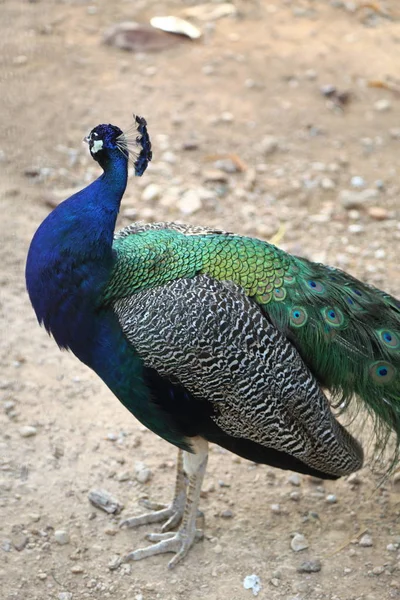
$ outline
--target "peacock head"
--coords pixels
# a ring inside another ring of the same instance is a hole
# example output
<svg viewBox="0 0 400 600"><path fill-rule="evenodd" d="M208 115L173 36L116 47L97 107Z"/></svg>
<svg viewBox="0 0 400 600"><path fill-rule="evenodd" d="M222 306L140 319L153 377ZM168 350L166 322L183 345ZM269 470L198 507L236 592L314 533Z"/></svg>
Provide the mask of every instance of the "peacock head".
<svg viewBox="0 0 400 600"><path fill-rule="evenodd" d="M119 127L109 124L101 124L95 127L83 140L88 143L91 156L104 168L113 156L118 156L123 155L127 161L131 160L135 169L135 174L141 176L145 170L152 157L151 144L146 125L145 119L138 116L134 117L134 126L125 133Z"/></svg>
<svg viewBox="0 0 400 600"><path fill-rule="evenodd" d="M123 134L122 130L115 126L110 124L100 124L93 129L83 140L88 143L90 152L93 158L97 161L101 163L104 158L111 152L119 149L119 139L123 139Z"/></svg>

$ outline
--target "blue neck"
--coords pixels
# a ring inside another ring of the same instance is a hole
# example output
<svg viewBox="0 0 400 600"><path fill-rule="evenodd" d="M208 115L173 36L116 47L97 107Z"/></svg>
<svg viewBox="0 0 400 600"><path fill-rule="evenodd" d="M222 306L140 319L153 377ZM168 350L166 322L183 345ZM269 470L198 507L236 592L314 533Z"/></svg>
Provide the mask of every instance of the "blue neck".
<svg viewBox="0 0 400 600"><path fill-rule="evenodd" d="M54 337L60 347L69 347L85 362L89 361L83 355L90 346L89 339L93 340L96 326L96 303L108 280L114 261L112 246L115 224L121 200L127 184L127 160L118 150L108 152L106 159L101 162L104 172L96 181L61 204L48 216L38 229L32 241L29 251L26 268L26 278L29 295L38 319Z"/></svg>

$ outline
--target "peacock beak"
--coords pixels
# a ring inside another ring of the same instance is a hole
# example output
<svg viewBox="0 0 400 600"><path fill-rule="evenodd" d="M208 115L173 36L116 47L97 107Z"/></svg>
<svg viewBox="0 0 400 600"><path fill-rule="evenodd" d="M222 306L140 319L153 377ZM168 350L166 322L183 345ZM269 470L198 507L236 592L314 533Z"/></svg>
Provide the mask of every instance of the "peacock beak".
<svg viewBox="0 0 400 600"><path fill-rule="evenodd" d="M85 136L83 139L83 142L87 143L88 145L90 140L89 136Z"/></svg>

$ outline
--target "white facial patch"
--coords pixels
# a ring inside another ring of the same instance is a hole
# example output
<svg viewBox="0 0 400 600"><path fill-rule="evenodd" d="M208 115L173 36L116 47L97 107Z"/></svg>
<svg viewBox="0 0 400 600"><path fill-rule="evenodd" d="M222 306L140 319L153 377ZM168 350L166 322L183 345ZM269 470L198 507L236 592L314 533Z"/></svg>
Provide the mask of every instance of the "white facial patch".
<svg viewBox="0 0 400 600"><path fill-rule="evenodd" d="M103 148L103 140L99 139L101 140L93 140L93 144L91 149L91 153L94 154L95 154L100 150Z"/></svg>

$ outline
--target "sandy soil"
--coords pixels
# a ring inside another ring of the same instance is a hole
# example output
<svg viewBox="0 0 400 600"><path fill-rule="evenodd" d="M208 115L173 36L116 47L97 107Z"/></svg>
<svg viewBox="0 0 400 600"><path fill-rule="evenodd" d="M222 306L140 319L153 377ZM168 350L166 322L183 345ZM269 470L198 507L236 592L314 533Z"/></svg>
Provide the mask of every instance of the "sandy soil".
<svg viewBox="0 0 400 600"><path fill-rule="evenodd" d="M96 377L67 353L62 353L38 326L25 291L23 272L29 240L54 203L99 174L81 141L83 136L101 121L128 127L133 111L147 118L154 145L154 162L142 180L130 180L120 224L135 220L177 220L210 225L268 238L279 232L279 244L288 250L341 267L399 296L399 96L392 90L367 84L399 77L400 43L398 2L382 3L393 19L367 8L354 12L333 1L237 1L238 15L199 25L206 30L205 41L183 43L159 53L129 53L101 44L103 29L123 19L147 22L152 15L184 14L184 9L196 3L141 1L2 0L0 24L1 134L0 143L1 244L0 505L0 597L9 600L78 600L82 598L251 600L252 592L243 588L244 577L254 573L261 578L260 600L377 600L400 597L400 485L391 479L377 489L378 476L365 467L356 480L324 484L241 460L213 446L201 504L205 514L205 538L174 571L167 571L167 555L109 570L114 558L145 544L144 536L152 527L120 531L117 518L90 506L87 493L93 488L105 488L125 505L122 516L142 512L137 500L143 497L167 501L171 498L176 450L141 427ZM229 154L242 162L245 170L227 174L214 159ZM319 89L326 84L351 95L347 104L323 96ZM140 461L152 470L152 478L144 485L135 479L135 464ZM309 548L295 554L289 544L295 532L306 535ZM321 572L301 573L296 569L306 560L321 560ZM62 530L68 544L58 543L54 532ZM366 533L373 545L358 544ZM189 191L189 210L180 198Z"/></svg>

